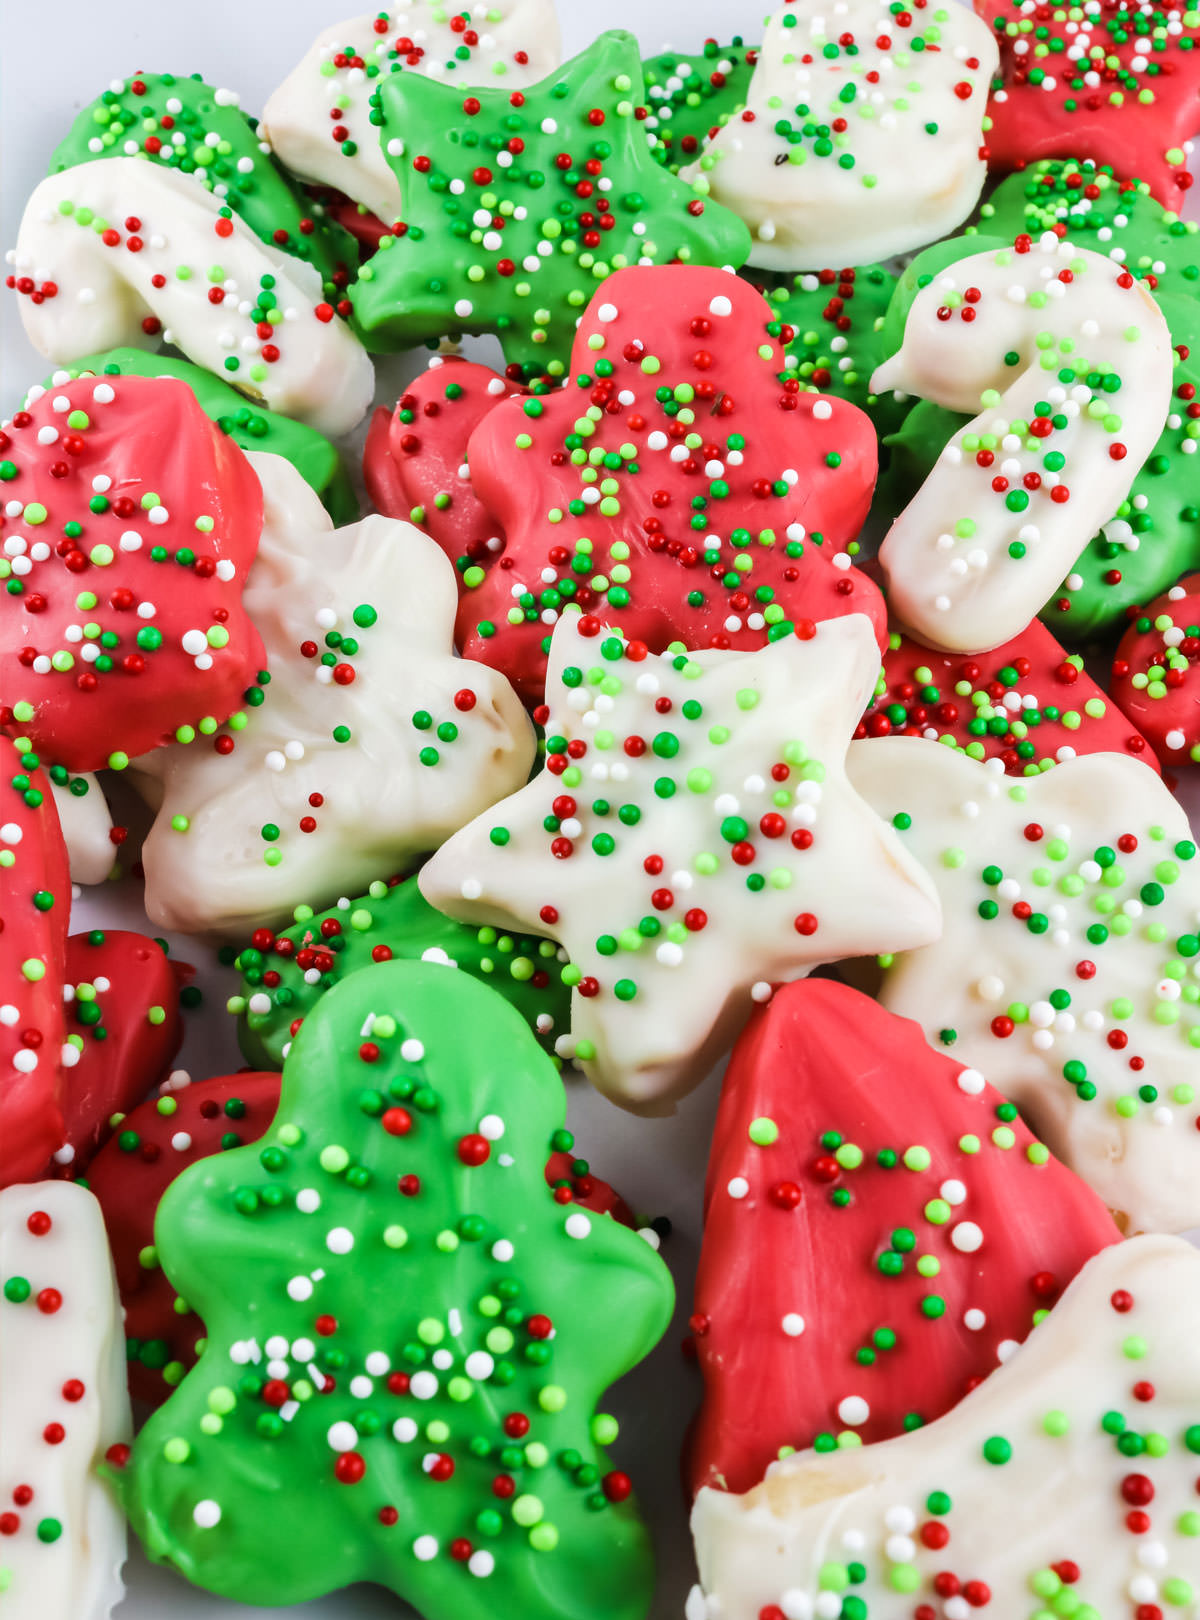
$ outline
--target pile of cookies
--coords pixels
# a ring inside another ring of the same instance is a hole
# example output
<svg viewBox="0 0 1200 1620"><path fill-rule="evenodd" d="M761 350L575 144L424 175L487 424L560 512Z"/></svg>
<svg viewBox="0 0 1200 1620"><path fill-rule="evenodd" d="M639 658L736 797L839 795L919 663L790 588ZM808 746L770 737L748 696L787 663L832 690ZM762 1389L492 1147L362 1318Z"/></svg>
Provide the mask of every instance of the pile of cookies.
<svg viewBox="0 0 1200 1620"><path fill-rule="evenodd" d="M209 1594L277 1606L375 1582L431 1620L647 1620L655 1554L605 1391L663 1339L680 1291L698 1407L680 1453L698 1567L686 1620L965 1620L972 1614L1150 1620L1200 1613L1200 1257L1179 1235L1200 1224L1200 859L1176 788L1200 755L1200 242L1184 214L1200 108L1200 12L1113 0L1056 8L1037 0L789 0L735 37L657 56L614 29L565 62L551 0L415 1L324 30L255 116L204 77L142 71L114 80L64 128L7 255L6 286L44 363L0 439L0 1620L105 1620L120 1598L127 1537ZM701 1083L719 1090L696 1273L578 1152L565 1112L575 1074L633 1115L662 1116ZM246 1069L194 1079L175 1065L186 1013L235 1020ZM141 895L146 932L71 928L73 900L108 881ZM373 356L428 346L401 397L379 398ZM184 937L228 1007L212 1012L158 930Z"/></svg>

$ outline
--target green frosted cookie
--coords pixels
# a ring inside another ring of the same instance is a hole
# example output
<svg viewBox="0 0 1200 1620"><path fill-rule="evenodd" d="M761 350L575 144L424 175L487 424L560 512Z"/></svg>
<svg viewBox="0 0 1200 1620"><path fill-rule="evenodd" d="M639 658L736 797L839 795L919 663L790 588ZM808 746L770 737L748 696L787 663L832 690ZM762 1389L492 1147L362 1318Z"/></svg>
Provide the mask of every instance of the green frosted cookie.
<svg viewBox="0 0 1200 1620"><path fill-rule="evenodd" d="M430 1620L643 1620L653 1592L653 1554L627 1478L604 1454L618 1424L595 1410L600 1394L648 1353L669 1323L674 1293L667 1269L643 1238L611 1218L558 1202L543 1173L566 1116L563 1084L516 1011L482 984L433 964L387 962L356 973L330 993L306 1021L285 1064L279 1113L263 1140L195 1163L164 1194L154 1244L169 1282L203 1319L208 1334L200 1361L140 1432L117 1488L148 1555L213 1593L252 1604L293 1605L365 1580L389 1588Z"/></svg>
<svg viewBox="0 0 1200 1620"><path fill-rule="evenodd" d="M558 1038L569 1030L571 985L579 979L553 941L463 924L436 911L422 896L415 879L373 883L367 895L317 914L309 907L298 908L296 924L277 936L261 929L233 963L241 973L245 992L229 999L228 1010L239 1016L239 1043L246 1060L255 1068L281 1068L295 1029L330 989L370 963L392 959L447 961L466 974L491 985L513 1005L550 1054Z"/></svg>
<svg viewBox="0 0 1200 1620"><path fill-rule="evenodd" d="M642 64L650 113L645 126L657 138L651 154L672 173L695 159L713 129L724 125L745 105L747 91L759 53L759 46L746 46L740 34L725 46L710 38L692 54L670 51L644 59Z"/></svg>
<svg viewBox="0 0 1200 1620"><path fill-rule="evenodd" d="M352 237L324 215L324 211L296 185L258 134L257 121L242 111L236 91L211 87L195 75L138 73L108 89L83 108L50 159L51 175L96 159L133 155L189 175L223 201L263 240L316 267L328 298L338 300L357 262L357 249Z"/></svg>
<svg viewBox="0 0 1200 1620"><path fill-rule="evenodd" d="M611 30L554 73L524 91L458 86L409 72L388 75L375 90L382 142L404 198L403 234L385 236L352 290L353 316L369 347L395 350L453 333L497 333L507 361L529 375L564 375L578 318L600 282L612 271L641 261L740 266L750 251L749 231L733 213L707 200L654 162L638 110L644 99L641 60L633 35Z"/></svg>
<svg viewBox="0 0 1200 1620"><path fill-rule="evenodd" d="M127 347L86 356L54 375L74 378L86 373L178 378L190 387L204 413L244 450L270 452L289 461L320 497L338 528L358 520L358 501L336 447L317 430L257 403L250 403L244 395L207 370L182 359ZM50 389L55 379L48 379L44 386Z"/></svg>

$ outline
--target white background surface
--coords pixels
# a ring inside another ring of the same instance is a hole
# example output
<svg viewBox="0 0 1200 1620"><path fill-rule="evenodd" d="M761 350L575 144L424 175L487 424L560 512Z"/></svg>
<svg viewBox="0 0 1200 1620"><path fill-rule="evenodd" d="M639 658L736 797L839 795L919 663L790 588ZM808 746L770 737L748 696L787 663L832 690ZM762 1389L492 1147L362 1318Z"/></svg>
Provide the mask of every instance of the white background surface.
<svg viewBox="0 0 1200 1620"><path fill-rule="evenodd" d="M355 12L355 0L209 0L151 5L144 0L60 0L52 8L25 0L0 0L0 246L13 246L26 199L47 170L50 155L79 110L116 80L137 71L201 73L209 84L238 90L244 109L255 114L323 27ZM712 1078L672 1121L645 1121L626 1116L577 1080L570 1084L570 1119L579 1152L641 1212L671 1217L675 1232L663 1248L679 1293L676 1320L655 1353L602 1403L623 1425L614 1460L632 1474L659 1553L659 1588L652 1620L678 1620L694 1574L677 1462L683 1431L699 1397L699 1377L680 1355L698 1249L701 1189L717 1087ZM565 56L576 54L603 28L626 27L637 33L645 55L665 49L696 50L707 36L759 38L765 0L610 0L602 7L558 0ZM320 1620L369 1620L412 1613L385 1590L360 1587L296 1609L249 1608L200 1593L170 1572L149 1567L134 1548L127 1571L128 1593L116 1620L217 1620L266 1615ZM187 1017L188 1036L179 1062L197 1078L238 1068L242 1063L223 1004L237 980L193 944L177 938L173 954L198 966L207 1004ZM26 389L50 370L25 340L15 297L0 286L0 418L12 413ZM101 925L146 928L135 883L89 892L76 909L75 928ZM399 357L380 365L378 400L390 406L422 361Z"/></svg>

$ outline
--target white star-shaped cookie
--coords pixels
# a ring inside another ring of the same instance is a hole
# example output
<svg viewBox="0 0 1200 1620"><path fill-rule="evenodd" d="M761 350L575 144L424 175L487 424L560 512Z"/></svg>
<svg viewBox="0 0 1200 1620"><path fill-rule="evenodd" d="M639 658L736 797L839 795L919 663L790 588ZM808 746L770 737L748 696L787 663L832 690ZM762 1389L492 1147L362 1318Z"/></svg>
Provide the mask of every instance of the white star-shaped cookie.
<svg viewBox="0 0 1200 1620"><path fill-rule="evenodd" d="M157 925L224 937L289 921L297 903L320 905L359 891L380 874L400 870L526 780L534 755L534 729L506 679L485 666L453 657L452 632L457 596L453 567L433 541L408 524L376 516L335 532L318 498L286 460L256 454L251 459L264 488L264 528L243 600L267 647L269 681L252 690L241 719L142 757L135 766L158 813L143 850L148 914Z"/></svg>
<svg viewBox="0 0 1200 1620"><path fill-rule="evenodd" d="M559 1045L608 1096L637 1112L665 1113L730 1045L756 1000L819 964L860 953L873 940L888 950L930 941L939 932L938 908L928 878L846 782L845 749L877 672L878 654L870 622L860 615L820 623L809 641L789 635L756 652L651 653L590 618L569 611L554 629L547 682L546 771L449 840L420 874L420 887L431 903L464 920L540 930L563 944L579 977L573 993L571 1035Z"/></svg>
<svg viewBox="0 0 1200 1620"><path fill-rule="evenodd" d="M1200 1401L1200 1254L1178 1237L1144 1236L1107 1248L1089 1262L1059 1303L1014 1354L945 1416L915 1432L865 1448L795 1454L771 1465L764 1481L742 1496L705 1488L691 1517L701 1580L686 1605L686 1620L836 1620L852 1596L869 1616L1004 1617L1193 1615L1200 1586L1200 1521L1196 1491Z"/></svg>
<svg viewBox="0 0 1200 1620"><path fill-rule="evenodd" d="M926 866L941 895L944 923L940 941L899 957L886 971L880 998L887 1007L922 1024L929 1042L981 1071L1024 1112L1035 1132L1137 1230L1182 1230L1200 1223L1200 866L1184 810L1152 769L1123 755L1094 754L1062 762L1043 775L1018 781L939 743L894 737L852 745L846 762L851 782L879 814L902 828L906 848Z"/></svg>

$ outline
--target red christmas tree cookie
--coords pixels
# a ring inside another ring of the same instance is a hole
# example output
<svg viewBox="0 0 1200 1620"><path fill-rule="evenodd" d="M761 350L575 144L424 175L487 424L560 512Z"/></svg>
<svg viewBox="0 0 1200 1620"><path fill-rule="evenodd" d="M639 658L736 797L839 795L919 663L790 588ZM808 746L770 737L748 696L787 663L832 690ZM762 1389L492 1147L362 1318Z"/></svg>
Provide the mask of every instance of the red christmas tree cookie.
<svg viewBox="0 0 1200 1620"><path fill-rule="evenodd" d="M1113 667L1111 694L1139 726L1169 766L1200 761L1200 679L1195 668L1200 655L1200 575L1190 575L1156 599L1141 613L1131 614L1130 623L1118 647Z"/></svg>

